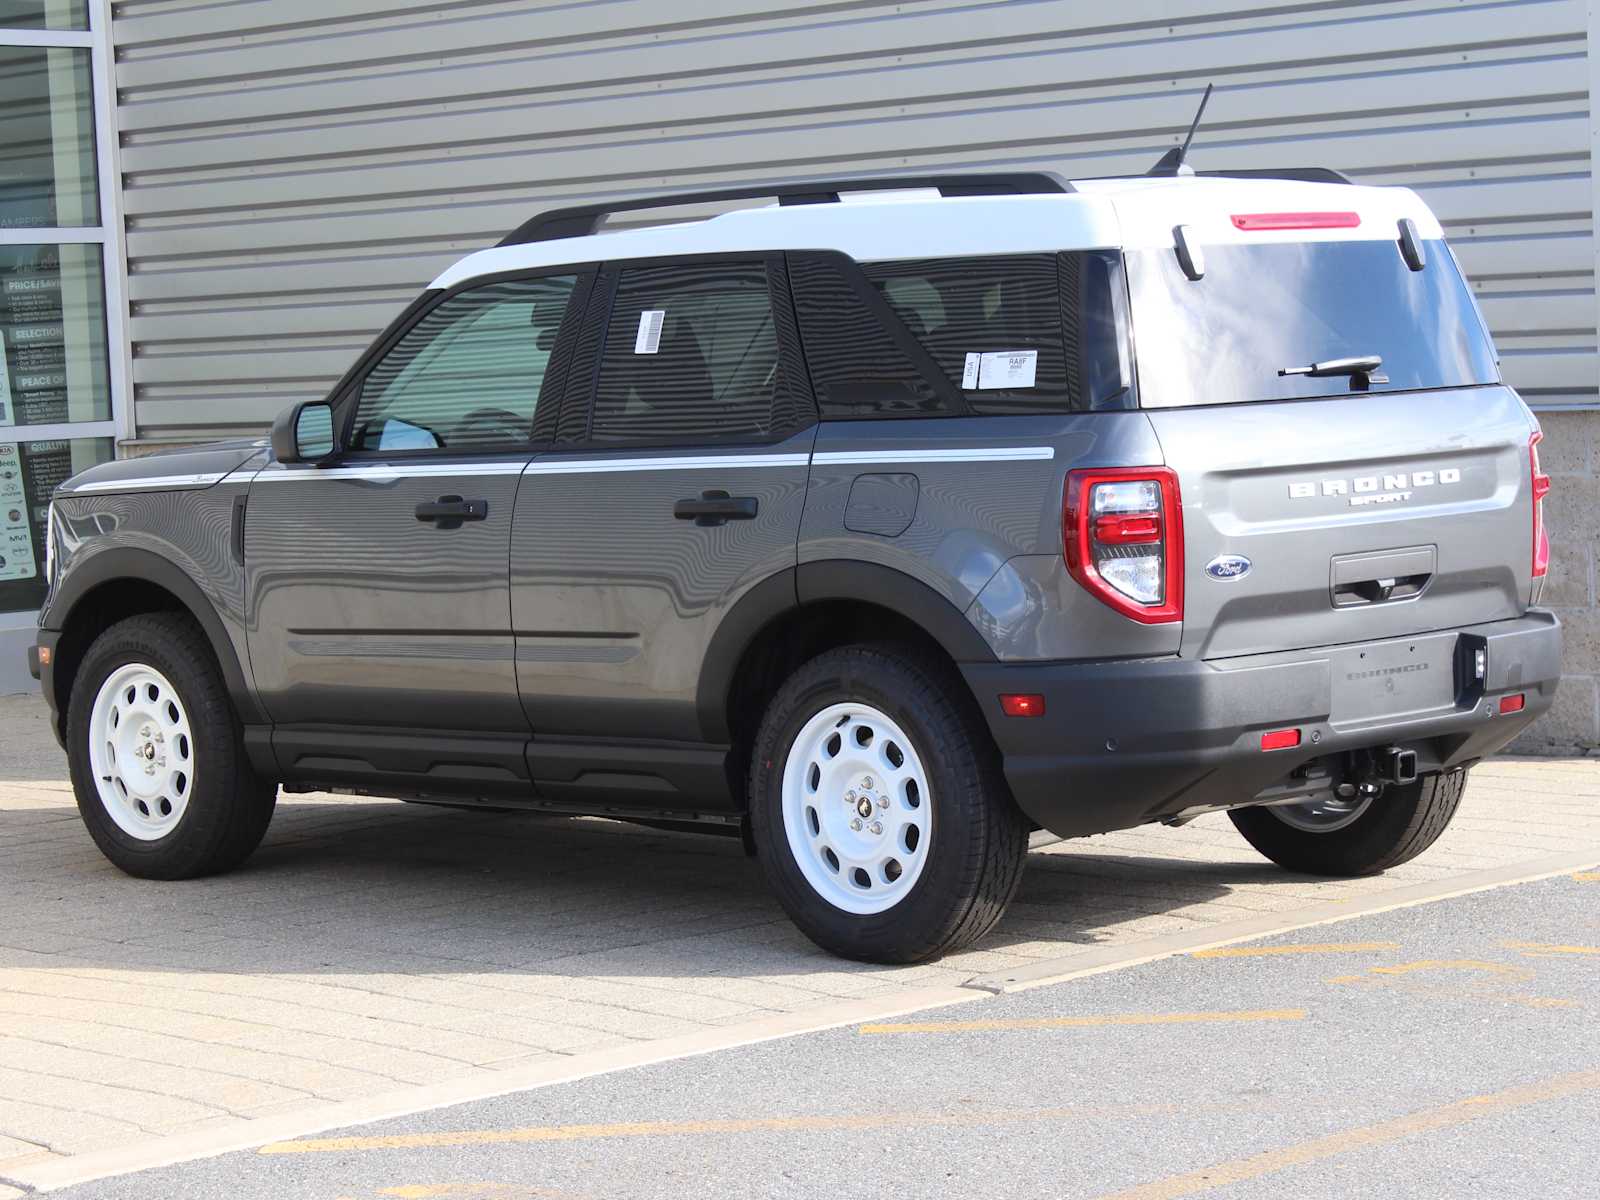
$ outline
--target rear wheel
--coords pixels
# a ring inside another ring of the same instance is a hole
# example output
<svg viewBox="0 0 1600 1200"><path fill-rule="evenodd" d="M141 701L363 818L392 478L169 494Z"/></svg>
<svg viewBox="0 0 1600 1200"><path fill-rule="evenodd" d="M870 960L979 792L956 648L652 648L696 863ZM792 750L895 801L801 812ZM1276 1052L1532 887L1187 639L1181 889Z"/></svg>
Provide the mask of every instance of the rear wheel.
<svg viewBox="0 0 1600 1200"><path fill-rule="evenodd" d="M1027 848L1027 827L1009 794L992 744L958 677L938 661L895 646L852 646L828 652L802 666L781 686L763 718L754 747L749 793L752 837L767 878L791 918L817 945L848 958L887 963L917 962L969 945L996 924L1017 888Z"/></svg>
<svg viewBox="0 0 1600 1200"><path fill-rule="evenodd" d="M245 755L241 733L209 644L193 621L176 613L154 613L129 618L105 630L90 647L75 678L68 708L69 763L80 814L96 844L112 863L131 875L159 879L179 879L228 870L243 861L261 841L275 806L276 786L256 776Z"/></svg>
<svg viewBox="0 0 1600 1200"><path fill-rule="evenodd" d="M1423 776L1410 785L1388 787L1380 797L1309 802L1279 806L1259 806L1230 810L1229 817L1248 842L1270 860L1293 871L1332 876L1358 876L1376 874L1415 858L1435 842L1448 825L1460 804L1467 778L1466 768L1447 773Z"/></svg>

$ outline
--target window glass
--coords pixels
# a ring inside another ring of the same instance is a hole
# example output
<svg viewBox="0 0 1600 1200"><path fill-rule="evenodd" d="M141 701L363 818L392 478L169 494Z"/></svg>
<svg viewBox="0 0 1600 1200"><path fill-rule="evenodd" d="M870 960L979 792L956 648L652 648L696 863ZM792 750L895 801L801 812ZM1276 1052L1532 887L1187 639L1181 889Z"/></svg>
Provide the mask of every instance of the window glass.
<svg viewBox="0 0 1600 1200"><path fill-rule="evenodd" d="M96 225L98 208L90 54L88 49L0 46L0 228Z"/></svg>
<svg viewBox="0 0 1600 1200"><path fill-rule="evenodd" d="M19 442L0 440L0 611L24 611L40 607L46 590L44 564L47 542L47 514L50 497L56 487L74 474L112 459L115 450L111 438Z"/></svg>
<svg viewBox="0 0 1600 1200"><path fill-rule="evenodd" d="M760 263L720 263L631 268L622 272L605 341L593 409L591 437L600 442L637 442L765 440L797 425L797 407L783 373L766 270Z"/></svg>
<svg viewBox="0 0 1600 1200"><path fill-rule="evenodd" d="M111 414L100 246L90 244L0 245L0 427L109 419Z"/></svg>
<svg viewBox="0 0 1600 1200"><path fill-rule="evenodd" d="M465 291L438 304L402 337L367 374L361 386L352 439L354 449L377 450L455 449L528 442L546 370L577 277L563 276L491 284Z"/></svg>
<svg viewBox="0 0 1600 1200"><path fill-rule="evenodd" d="M1139 344L1161 349L1139 356L1140 401L1146 408L1349 395L1354 391L1350 377L1279 376L1279 370L1337 358L1379 355L1384 380L1370 379L1364 391L1394 391L1494 383L1500 380L1494 352L1471 295L1444 241L1426 242L1426 269L1411 272L1393 240L1205 245L1203 278L1188 280L1171 249L1132 250L1126 257Z"/></svg>
<svg viewBox="0 0 1600 1200"><path fill-rule="evenodd" d="M11 28L38 30L72 30L83 31L88 29L87 0L0 0L0 29Z"/></svg>
<svg viewBox="0 0 1600 1200"><path fill-rule="evenodd" d="M1099 252L897 261L866 265L865 274L876 284L901 323L918 340L953 386L961 388L968 410L981 414L1049 412L1112 406L1126 387L1121 366L1125 359L1112 297L1112 272Z"/></svg>
<svg viewBox="0 0 1600 1200"><path fill-rule="evenodd" d="M827 419L949 416L951 407L884 324L895 319L887 305L878 300L878 312L855 286L858 268L840 255L790 254L789 272L807 365L821 414ZM925 281L908 280L895 285L898 299L910 308L919 299L931 306Z"/></svg>

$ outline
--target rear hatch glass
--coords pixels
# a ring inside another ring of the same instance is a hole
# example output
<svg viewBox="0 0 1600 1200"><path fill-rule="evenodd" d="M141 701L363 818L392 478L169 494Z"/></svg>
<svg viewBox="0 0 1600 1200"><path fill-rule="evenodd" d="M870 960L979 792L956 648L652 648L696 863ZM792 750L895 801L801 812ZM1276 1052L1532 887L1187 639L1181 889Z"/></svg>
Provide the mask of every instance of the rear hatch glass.
<svg viewBox="0 0 1600 1200"><path fill-rule="evenodd" d="M1500 380L1493 348L1468 287L1444 241L1425 241L1426 267L1411 271L1394 240L1204 245L1202 278L1190 280L1172 249L1134 250L1126 254L1142 407L1154 408L1342 396L1361 391L1398 392L1492 384ZM1374 355L1381 357L1382 365L1371 377L1280 375L1278 371L1330 360Z"/></svg>

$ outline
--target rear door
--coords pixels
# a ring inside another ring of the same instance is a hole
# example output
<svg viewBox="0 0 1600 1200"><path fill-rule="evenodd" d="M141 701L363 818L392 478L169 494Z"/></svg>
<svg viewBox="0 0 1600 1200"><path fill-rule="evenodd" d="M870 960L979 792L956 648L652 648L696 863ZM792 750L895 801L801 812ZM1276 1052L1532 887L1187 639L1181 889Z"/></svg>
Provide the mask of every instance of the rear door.
<svg viewBox="0 0 1600 1200"><path fill-rule="evenodd" d="M537 741L548 746L573 735L612 745L644 739L696 742L705 737L695 698L708 645L727 612L747 591L792 569L816 423L804 367L793 341L788 290L781 255L619 264L604 271L588 314L560 422L562 443L529 465L518 496L512 540L512 610L519 686ZM554 795L563 781L582 787L581 770L614 756L592 748L540 788Z"/></svg>
<svg viewBox="0 0 1600 1200"><path fill-rule="evenodd" d="M1426 242L1426 266L1413 270L1393 239L1206 245L1202 278L1189 279L1171 248L1130 251L1128 258L1142 403L1181 486L1186 550L1182 654L1211 658L1395 637L1512 617L1526 609L1532 584L1531 416L1513 392L1500 384L1493 347L1445 243ZM1370 355L1383 359L1373 372L1321 377L1281 372L1335 359Z"/></svg>

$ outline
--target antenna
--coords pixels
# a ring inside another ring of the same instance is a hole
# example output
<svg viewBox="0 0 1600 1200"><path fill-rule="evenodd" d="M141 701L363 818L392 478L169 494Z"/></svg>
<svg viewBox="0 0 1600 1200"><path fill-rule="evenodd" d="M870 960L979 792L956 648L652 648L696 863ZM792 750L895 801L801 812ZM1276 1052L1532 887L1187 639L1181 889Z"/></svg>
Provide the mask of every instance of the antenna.
<svg viewBox="0 0 1600 1200"><path fill-rule="evenodd" d="M1202 118L1214 86L1208 83L1188 132L1181 146L1169 149L1147 173L1151 176L1164 176L1193 175L1193 169L1186 166L1185 161L1188 150Z"/></svg>

